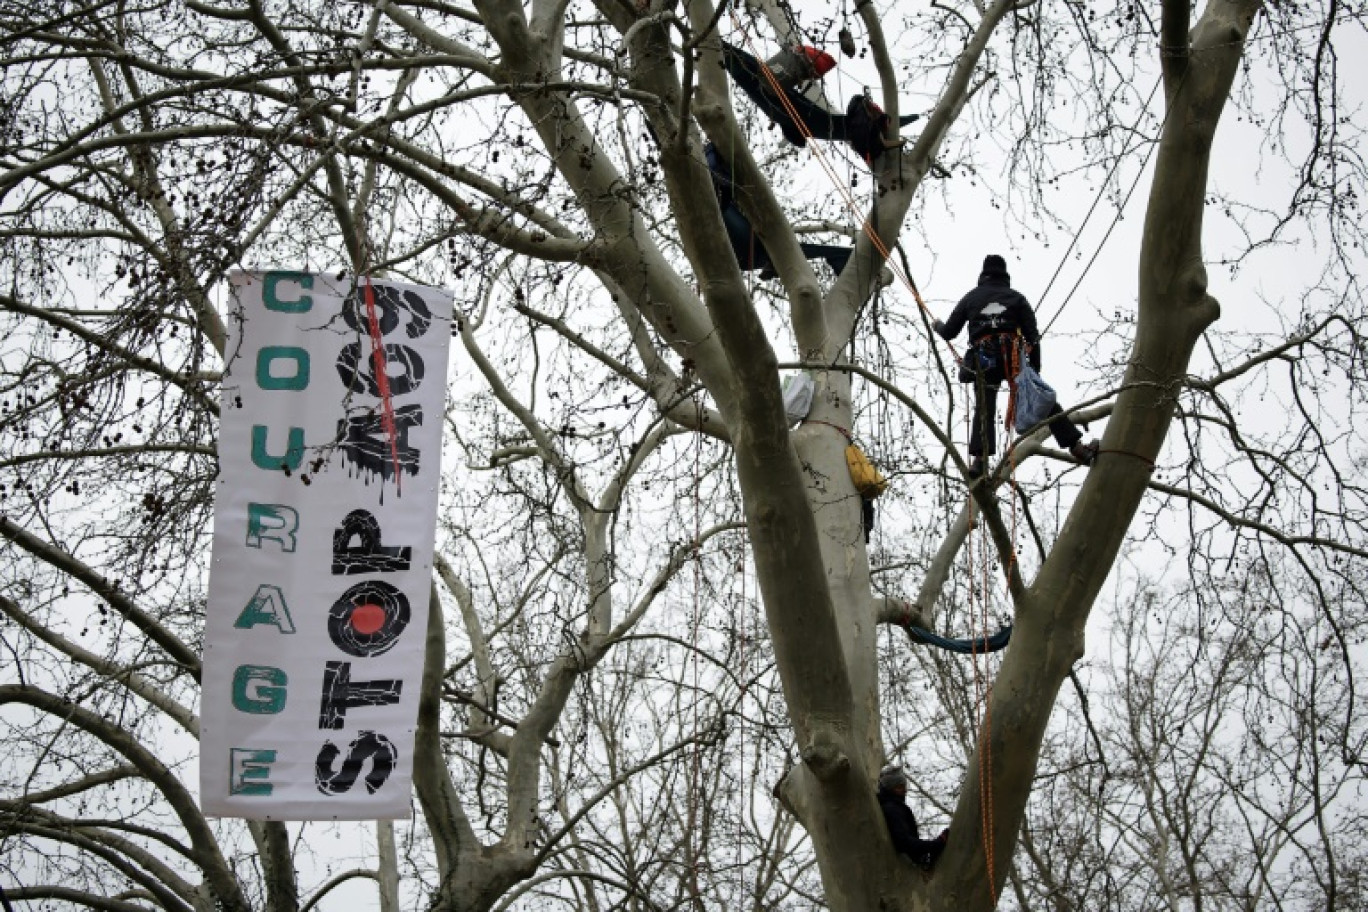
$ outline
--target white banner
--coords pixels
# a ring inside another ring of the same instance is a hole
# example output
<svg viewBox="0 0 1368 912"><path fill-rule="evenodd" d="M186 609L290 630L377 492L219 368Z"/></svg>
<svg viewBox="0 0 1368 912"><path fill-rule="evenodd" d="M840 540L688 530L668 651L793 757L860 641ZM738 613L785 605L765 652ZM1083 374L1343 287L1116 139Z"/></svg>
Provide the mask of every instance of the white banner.
<svg viewBox="0 0 1368 912"><path fill-rule="evenodd" d="M338 281L319 273L234 272L219 443L219 468L202 687L201 792L205 814L260 819L368 819L408 817L414 739L429 601L452 300L448 292L387 281Z"/></svg>

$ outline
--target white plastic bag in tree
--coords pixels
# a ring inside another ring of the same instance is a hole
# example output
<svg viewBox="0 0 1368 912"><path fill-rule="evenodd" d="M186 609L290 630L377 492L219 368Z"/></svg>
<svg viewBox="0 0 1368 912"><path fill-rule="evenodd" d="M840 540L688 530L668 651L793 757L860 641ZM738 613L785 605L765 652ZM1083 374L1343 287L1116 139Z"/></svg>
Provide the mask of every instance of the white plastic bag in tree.
<svg viewBox="0 0 1368 912"><path fill-rule="evenodd" d="M782 392L785 412L790 424L795 425L806 418L810 410L815 390L815 383L808 372L804 371L787 377L782 384Z"/></svg>

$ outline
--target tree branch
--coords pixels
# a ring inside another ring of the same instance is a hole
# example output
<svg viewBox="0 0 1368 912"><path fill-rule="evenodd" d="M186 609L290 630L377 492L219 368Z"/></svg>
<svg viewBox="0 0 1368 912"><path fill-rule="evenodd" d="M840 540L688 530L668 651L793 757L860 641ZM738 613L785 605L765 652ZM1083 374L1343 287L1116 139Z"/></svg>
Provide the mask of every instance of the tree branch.
<svg viewBox="0 0 1368 912"><path fill-rule="evenodd" d="M36 537L5 516L0 515L0 535L49 565L81 582L108 604L189 673L198 682L200 678L200 660L198 655L159 622L134 604L131 600L99 573L71 554Z"/></svg>

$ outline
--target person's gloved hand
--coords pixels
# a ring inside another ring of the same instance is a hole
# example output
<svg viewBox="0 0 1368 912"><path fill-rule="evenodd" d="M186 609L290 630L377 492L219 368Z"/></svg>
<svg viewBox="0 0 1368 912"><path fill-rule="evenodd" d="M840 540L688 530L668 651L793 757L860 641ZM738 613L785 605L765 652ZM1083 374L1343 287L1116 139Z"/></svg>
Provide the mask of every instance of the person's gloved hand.
<svg viewBox="0 0 1368 912"><path fill-rule="evenodd" d="M933 320L932 327L935 332L939 335L944 335L944 323L938 319L935 320Z"/></svg>

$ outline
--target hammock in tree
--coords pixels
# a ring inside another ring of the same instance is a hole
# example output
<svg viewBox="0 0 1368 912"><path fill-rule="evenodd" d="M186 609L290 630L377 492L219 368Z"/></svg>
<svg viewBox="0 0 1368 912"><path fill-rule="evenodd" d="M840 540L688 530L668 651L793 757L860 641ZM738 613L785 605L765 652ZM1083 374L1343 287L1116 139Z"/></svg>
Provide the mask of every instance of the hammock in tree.
<svg viewBox="0 0 1368 912"><path fill-rule="evenodd" d="M723 42L723 62L733 80L762 111L779 126L786 139L799 148L805 146L806 140L803 130L794 120L764 75L761 62L747 52ZM794 89L781 84L781 89L813 138L835 141L847 140L845 115L831 111ZM918 113L900 117L900 125L910 124L919 118Z"/></svg>
<svg viewBox="0 0 1368 912"><path fill-rule="evenodd" d="M908 624L906 628L914 642L935 646L950 651L963 654L996 652L1008 646L1013 628L1009 625L991 636L974 639L949 639Z"/></svg>

